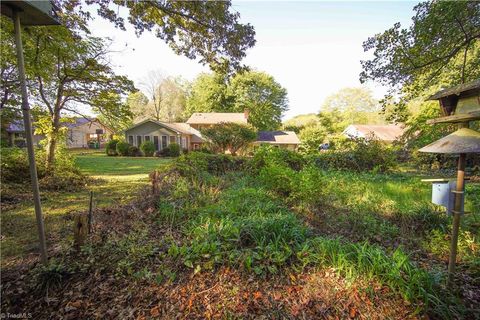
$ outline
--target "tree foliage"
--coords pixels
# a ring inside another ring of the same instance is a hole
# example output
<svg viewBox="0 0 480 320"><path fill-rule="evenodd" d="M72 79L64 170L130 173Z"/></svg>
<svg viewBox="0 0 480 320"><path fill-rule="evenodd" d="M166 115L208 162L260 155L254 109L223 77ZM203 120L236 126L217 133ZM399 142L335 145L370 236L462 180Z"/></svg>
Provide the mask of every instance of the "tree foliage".
<svg viewBox="0 0 480 320"><path fill-rule="evenodd" d="M414 7L415 15L412 19L412 25L408 28L402 28L400 23L396 23L393 27L368 39L363 45L365 51L373 50L373 59L362 61L362 71L359 78L362 82L373 80L391 89L383 101L383 107L393 103L391 118L404 122L408 116L404 111L409 100L427 95L443 86L450 86L474 80L480 76L480 2L472 1L430 1L421 3ZM400 93L400 99L395 99Z"/></svg>
<svg viewBox="0 0 480 320"><path fill-rule="evenodd" d="M218 152L225 153L225 151L229 150L233 156L240 150L246 147L256 139L256 133L251 126L234 123L222 123L201 130L202 135L205 137L213 151Z"/></svg>
<svg viewBox="0 0 480 320"><path fill-rule="evenodd" d="M193 82L190 89L190 93L187 101L186 114L188 116L196 112L232 112L232 102L227 95L227 80L225 75L218 73L201 73Z"/></svg>
<svg viewBox="0 0 480 320"><path fill-rule="evenodd" d="M109 44L105 39L90 36L86 34L81 35L63 26L49 26L51 27L31 28L23 34L24 50L27 80L31 103L39 106L48 113L50 123L47 132L47 167L53 165L55 157L55 149L61 136L62 124L62 119L66 113L82 116L88 116L87 109L91 110L113 122L126 114L121 97L126 93L135 90L132 82L126 77L115 74L108 58ZM11 46L13 42L12 22L2 16L2 24L5 28L1 41L3 46ZM6 68L14 70L12 74L17 74L15 59L7 56L3 62ZM19 109L19 99L11 106ZM4 78L1 83L8 83L8 78ZM10 93L7 88L5 92Z"/></svg>
<svg viewBox="0 0 480 320"><path fill-rule="evenodd" d="M128 21L139 35L146 31L151 31L170 46L174 52L192 59L197 59L204 64L209 64L212 68L225 70L240 69L241 61L245 56L247 49L253 47L255 43L255 32L253 26L249 24L243 24L239 22L240 14L231 10L231 1L165 1L161 0L149 1L124 1L108 0L104 1L86 0L87 5L98 5L97 13L102 17L114 23L116 27L125 30L125 19L117 8L122 7L128 11ZM90 13L82 8L78 1L69 1L63 7L68 12L81 17L90 17Z"/></svg>
<svg viewBox="0 0 480 320"><path fill-rule="evenodd" d="M288 110L288 104L287 91L270 75L263 72L249 71L247 72L237 73L232 79L227 91L233 101L233 109L237 112L242 112L247 108L249 111L249 123L259 130L273 130L278 129L281 124L281 115Z"/></svg>

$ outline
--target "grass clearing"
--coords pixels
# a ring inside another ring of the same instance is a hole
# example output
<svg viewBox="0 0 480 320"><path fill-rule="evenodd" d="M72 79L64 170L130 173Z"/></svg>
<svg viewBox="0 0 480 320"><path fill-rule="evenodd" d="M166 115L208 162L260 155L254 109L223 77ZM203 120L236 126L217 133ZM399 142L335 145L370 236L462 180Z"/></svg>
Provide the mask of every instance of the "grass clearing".
<svg viewBox="0 0 480 320"><path fill-rule="evenodd" d="M107 157L103 151L81 150L71 151L76 157L76 163L83 173L95 179L81 191L75 192L41 192L42 207L45 217L45 224L47 240L49 245L57 244L72 236L70 214L75 212L88 210L89 196L90 191L94 192L95 207L103 207L130 202L137 194L137 190L148 183L148 175L153 169L171 161L170 159L156 158ZM19 202L2 208L2 266L9 261L9 257L20 257L31 252L37 251L37 237L35 217L29 185L19 185L7 186L3 185L2 188L10 188L15 192L22 195Z"/></svg>

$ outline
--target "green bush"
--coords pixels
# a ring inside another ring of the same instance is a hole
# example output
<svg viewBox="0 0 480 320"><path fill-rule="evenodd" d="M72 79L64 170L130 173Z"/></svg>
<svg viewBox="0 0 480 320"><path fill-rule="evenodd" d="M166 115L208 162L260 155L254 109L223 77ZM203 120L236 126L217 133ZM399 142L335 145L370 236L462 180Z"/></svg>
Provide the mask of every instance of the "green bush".
<svg viewBox="0 0 480 320"><path fill-rule="evenodd" d="M216 175L222 175L234 171L242 170L247 162L245 158L222 154L210 154L196 151L192 151L179 157L173 166L183 175L189 177L197 176L203 172L207 172Z"/></svg>
<svg viewBox="0 0 480 320"><path fill-rule="evenodd" d="M284 165L296 171L301 170L306 163L305 158L301 154L287 149L279 148L268 145L263 145L256 150L254 155L250 163L250 167L253 171L257 171L266 166L272 164Z"/></svg>
<svg viewBox="0 0 480 320"><path fill-rule="evenodd" d="M145 156L149 157L153 156L153 155L155 151L155 146L153 142L151 141L145 141L141 144L140 149Z"/></svg>
<svg viewBox="0 0 480 320"><path fill-rule="evenodd" d="M122 141L119 141L116 145L116 151L118 155L124 156L128 156L129 154L129 149L130 145L126 142Z"/></svg>
<svg viewBox="0 0 480 320"><path fill-rule="evenodd" d="M110 156L116 156L117 154L116 147L119 140L114 139L109 141L108 141L106 145L106 150L105 150L107 155Z"/></svg>
<svg viewBox="0 0 480 320"><path fill-rule="evenodd" d="M30 175L28 158L25 149L14 147L11 148L1 148L1 175L2 183L8 182L17 183L22 183L30 180ZM44 164L37 160L37 166L38 176L41 177L45 175L45 168Z"/></svg>
<svg viewBox="0 0 480 320"><path fill-rule="evenodd" d="M79 171L75 164L74 159L64 148L57 148L55 158L55 164L53 168L47 171L45 167L46 152L41 149L36 150L36 158L37 174L41 188L46 190L65 191L74 191L83 188L88 178ZM26 149L15 148L2 148L1 153L1 165L2 183L30 183L30 175L28 158Z"/></svg>
<svg viewBox="0 0 480 320"><path fill-rule="evenodd" d="M142 154L139 148L135 146L131 146L129 145L127 153L128 156L137 157L142 156Z"/></svg>
<svg viewBox="0 0 480 320"><path fill-rule="evenodd" d="M359 138L347 142L340 146L335 150L329 150L322 152L315 156L309 158L319 167L323 169L334 169L360 171L369 171L384 172L388 171L396 166L396 154L392 146L386 145L375 139L367 139Z"/></svg>
<svg viewBox="0 0 480 320"><path fill-rule="evenodd" d="M176 157L180 156L180 149L181 151L179 144L175 143L171 143L168 148L169 149L169 153L168 156L172 157Z"/></svg>
<svg viewBox="0 0 480 320"><path fill-rule="evenodd" d="M167 157L170 156L170 149L169 147L165 147L163 148L159 151L159 155L163 157Z"/></svg>

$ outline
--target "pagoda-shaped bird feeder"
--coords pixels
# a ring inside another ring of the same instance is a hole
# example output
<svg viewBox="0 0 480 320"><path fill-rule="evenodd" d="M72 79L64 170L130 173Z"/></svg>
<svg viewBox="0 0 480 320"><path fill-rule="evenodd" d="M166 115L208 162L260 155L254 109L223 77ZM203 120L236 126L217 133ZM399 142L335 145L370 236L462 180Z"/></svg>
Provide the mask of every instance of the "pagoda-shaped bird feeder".
<svg viewBox="0 0 480 320"><path fill-rule="evenodd" d="M443 205L447 207L447 211L453 215L453 220L451 246L448 269L448 284L451 285L455 270L458 236L461 216L464 214L464 187L466 178L465 173L466 154L480 154L480 133L469 128L470 121L480 120L480 79L470 83L464 84L440 91L429 98L429 100L439 100L442 117L430 120L428 124L445 123L458 123L458 130L449 135L438 140L420 149L420 152L451 154L459 154L458 162L456 182L443 179L430 179L434 184L432 190L432 202Z"/></svg>

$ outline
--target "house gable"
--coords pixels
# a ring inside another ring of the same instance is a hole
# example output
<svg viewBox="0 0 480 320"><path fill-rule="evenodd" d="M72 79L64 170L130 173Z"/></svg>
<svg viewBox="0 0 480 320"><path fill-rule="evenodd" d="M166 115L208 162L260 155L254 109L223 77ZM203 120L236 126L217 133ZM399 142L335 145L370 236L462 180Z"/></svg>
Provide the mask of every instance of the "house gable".
<svg viewBox="0 0 480 320"><path fill-rule="evenodd" d="M163 123L152 120L145 120L125 130L125 134L127 135L157 135L161 133L165 135L176 135L180 133L179 131L169 127Z"/></svg>

